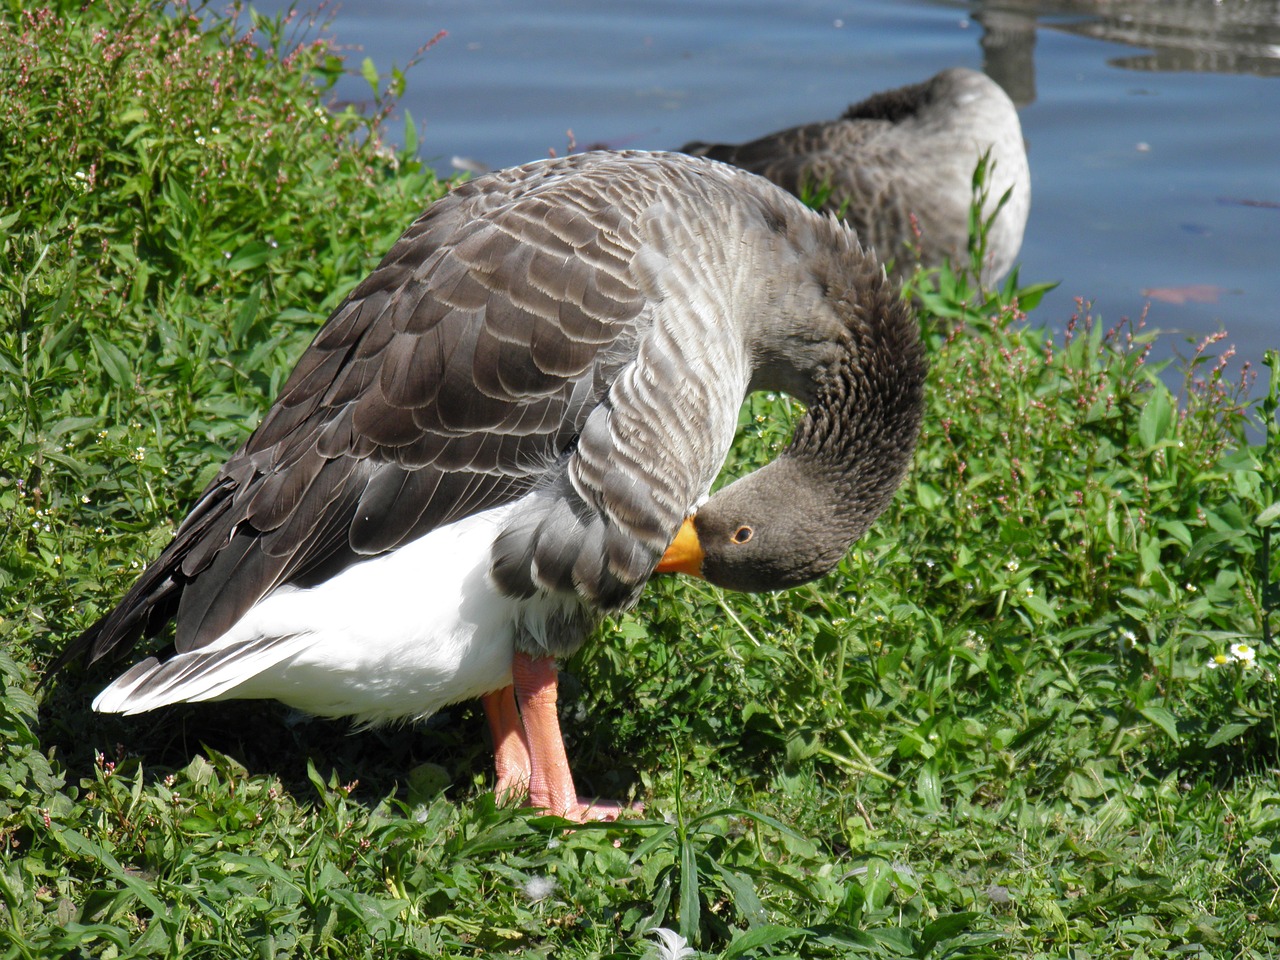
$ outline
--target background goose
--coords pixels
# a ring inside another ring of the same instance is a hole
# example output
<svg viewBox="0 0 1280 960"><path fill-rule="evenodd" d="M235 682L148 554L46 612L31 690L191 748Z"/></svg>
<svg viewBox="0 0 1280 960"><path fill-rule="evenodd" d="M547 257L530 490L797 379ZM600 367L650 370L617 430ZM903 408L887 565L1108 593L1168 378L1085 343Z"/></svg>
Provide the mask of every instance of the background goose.
<svg viewBox="0 0 1280 960"><path fill-rule="evenodd" d="M989 216L1006 190L1013 191L988 236L988 263L992 280L1007 274L1019 250L1030 206L1030 175L1019 120L1013 103L999 85L980 72L953 67L921 83L879 93L849 107L840 118L786 129L740 145L689 143L681 151L720 160L762 175L795 195L814 194L831 187L822 208L841 216L855 229L862 243L886 260L895 259L899 276L909 275L916 259L910 250L918 244L922 264L936 267L949 257L954 264L967 262L968 221L973 171L981 155L989 148L995 165L984 215ZM920 227L918 240L912 217Z"/></svg>
<svg viewBox="0 0 1280 960"><path fill-rule="evenodd" d="M534 805L575 819L615 815L618 808L579 800L567 765L556 714L556 658L578 649L604 612L631 605L654 569L692 571L731 588L776 590L827 572L886 505L907 466L918 430L925 365L914 317L877 263L842 225L808 210L765 180L724 165L674 154L596 153L534 163L465 182L426 211L325 323L259 427L205 490L171 542L114 609L72 643L61 659L117 657L176 618L173 652L135 664L97 697L96 710L135 713L182 701L272 697L309 712L371 723L423 717L451 702L481 696L494 735L499 791L527 790ZM786 390L810 404L790 447L772 463L705 499L729 448L743 395L757 388Z"/></svg>

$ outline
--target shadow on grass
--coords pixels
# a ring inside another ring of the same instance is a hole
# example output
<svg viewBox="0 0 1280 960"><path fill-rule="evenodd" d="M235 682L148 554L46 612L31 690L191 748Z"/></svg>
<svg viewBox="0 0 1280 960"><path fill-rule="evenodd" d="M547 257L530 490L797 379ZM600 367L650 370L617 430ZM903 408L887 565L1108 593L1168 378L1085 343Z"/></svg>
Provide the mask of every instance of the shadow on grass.
<svg viewBox="0 0 1280 960"><path fill-rule="evenodd" d="M360 782L352 797L371 807L387 797L407 798L410 773L425 764L440 766L448 777L447 796L461 803L493 787L492 748L479 702L459 703L421 722L360 730L345 719L312 718L275 701L253 700L182 704L135 716L100 714L91 709L92 696L110 679L109 671L93 669L57 677L48 687L40 709L38 735L46 750L55 750L71 783L91 777L99 754L112 763L133 758L141 763L147 781L158 781L210 751L234 759L251 776L274 778L301 803L314 794L307 767L312 764L324 779L346 784ZM609 717L588 717L563 721L572 764L582 792L592 795L625 796L638 785L638 775L612 743ZM577 681L566 675L566 686L574 690ZM585 756L580 764L575 746L580 745Z"/></svg>

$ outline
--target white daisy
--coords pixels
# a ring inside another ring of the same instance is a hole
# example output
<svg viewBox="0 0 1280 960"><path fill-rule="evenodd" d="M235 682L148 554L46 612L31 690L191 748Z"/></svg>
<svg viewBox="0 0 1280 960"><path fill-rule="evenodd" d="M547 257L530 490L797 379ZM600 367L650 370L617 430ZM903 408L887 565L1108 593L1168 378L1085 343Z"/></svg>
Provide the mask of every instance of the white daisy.
<svg viewBox="0 0 1280 960"><path fill-rule="evenodd" d="M1256 650L1244 642L1230 645L1229 650L1230 656L1237 661L1248 665L1252 665L1256 658Z"/></svg>

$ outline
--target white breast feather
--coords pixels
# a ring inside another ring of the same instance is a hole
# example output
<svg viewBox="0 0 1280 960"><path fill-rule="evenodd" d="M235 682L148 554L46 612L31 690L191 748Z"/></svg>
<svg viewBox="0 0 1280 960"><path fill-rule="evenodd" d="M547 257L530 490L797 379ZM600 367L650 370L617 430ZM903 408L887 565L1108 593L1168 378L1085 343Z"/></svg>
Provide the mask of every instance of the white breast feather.
<svg viewBox="0 0 1280 960"><path fill-rule="evenodd" d="M124 674L96 698L94 708L104 712L137 713L167 704L204 700L270 698L319 716L350 716L364 724L425 717L449 703L473 698L509 684L517 618L537 617L537 611L496 591L488 575L492 541L516 503L481 513L437 530L390 553L353 565L325 583L310 588L282 587L250 609L236 625L210 645Z"/></svg>

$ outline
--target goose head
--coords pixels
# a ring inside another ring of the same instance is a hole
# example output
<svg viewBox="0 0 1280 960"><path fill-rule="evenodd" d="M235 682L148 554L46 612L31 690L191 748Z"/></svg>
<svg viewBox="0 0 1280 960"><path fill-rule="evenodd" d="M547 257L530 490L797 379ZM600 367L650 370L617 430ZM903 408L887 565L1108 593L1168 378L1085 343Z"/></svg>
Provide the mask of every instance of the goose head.
<svg viewBox="0 0 1280 960"><path fill-rule="evenodd" d="M847 331L837 361L814 371L807 389L809 405L788 446L773 462L723 487L687 519L657 565L657 573L681 572L699 577L724 588L748 592L768 592L797 586L829 573L889 503L908 468L919 432L927 363L913 313L878 267L863 270L844 290L833 284L826 297Z"/></svg>

